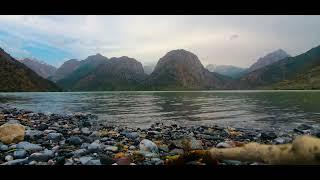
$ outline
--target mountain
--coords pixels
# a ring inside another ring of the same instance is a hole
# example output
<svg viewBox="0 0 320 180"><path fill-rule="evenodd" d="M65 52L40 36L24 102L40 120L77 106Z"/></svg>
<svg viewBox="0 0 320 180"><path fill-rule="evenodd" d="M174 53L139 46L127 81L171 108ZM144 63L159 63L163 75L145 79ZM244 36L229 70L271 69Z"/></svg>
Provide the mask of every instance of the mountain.
<svg viewBox="0 0 320 180"><path fill-rule="evenodd" d="M210 64L206 66L206 70L207 69L211 72L215 72L219 74L227 76L232 78L236 78L240 77L244 73L246 69L230 65L216 65Z"/></svg>
<svg viewBox="0 0 320 180"><path fill-rule="evenodd" d="M320 45L300 55L293 57L288 57L272 64L256 70L247 74L241 78L242 83L244 83L246 87L253 88L259 87L262 88L287 89L287 88L292 89L292 88L302 86L302 85L311 88L312 86L319 87L319 84L317 84L319 76L320 56Z"/></svg>
<svg viewBox="0 0 320 180"><path fill-rule="evenodd" d="M65 62L57 69L53 75L49 77L49 79L55 82L64 78L71 74L78 66L80 63L81 62L75 59L70 59L72 60L69 60Z"/></svg>
<svg viewBox="0 0 320 180"><path fill-rule="evenodd" d="M39 61L35 59L32 59L27 58L20 60L20 61L32 70L42 77L47 79L48 77L53 75L57 69L57 68L53 66Z"/></svg>
<svg viewBox="0 0 320 180"><path fill-rule="evenodd" d="M57 81L57 84L67 90L76 91L91 91L114 90L131 90L135 88L135 86L147 76L144 72L143 68L141 63L134 59L124 56L118 58L114 57L109 59L105 57L100 54L90 56L79 63L75 70L65 77Z"/></svg>
<svg viewBox="0 0 320 180"><path fill-rule="evenodd" d="M270 86L273 89L296 89L294 90L301 89L299 90L308 89L320 89L320 66L316 66L316 67L304 73L300 74L299 74L294 78L291 80L285 80Z"/></svg>
<svg viewBox="0 0 320 180"><path fill-rule="evenodd" d="M160 58L154 70L148 78L142 83L144 88L150 90L195 90L218 89L228 89L232 87L232 82L231 78L212 72L210 72L206 69L205 69L196 55L183 49L169 51L164 57Z"/></svg>
<svg viewBox="0 0 320 180"><path fill-rule="evenodd" d="M247 69L247 72L251 72L258 69L266 66L276 62L280 60L291 56L284 51L285 50L280 49L263 56L265 57L260 58L252 65Z"/></svg>
<svg viewBox="0 0 320 180"><path fill-rule="evenodd" d="M52 82L43 78L36 73L30 69L25 65L12 57L2 49L0 47L0 91L4 92L29 91L59 91L60 89Z"/></svg>
<svg viewBox="0 0 320 180"><path fill-rule="evenodd" d="M149 75L153 72L154 68L154 66L152 65L147 65L143 66L143 67L145 74Z"/></svg>

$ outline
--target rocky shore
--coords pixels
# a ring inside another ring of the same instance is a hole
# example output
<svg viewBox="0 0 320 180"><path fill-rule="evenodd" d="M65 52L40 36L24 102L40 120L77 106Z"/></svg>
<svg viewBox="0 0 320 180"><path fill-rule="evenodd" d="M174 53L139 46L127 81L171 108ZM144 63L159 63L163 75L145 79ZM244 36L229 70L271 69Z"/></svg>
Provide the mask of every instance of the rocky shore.
<svg viewBox="0 0 320 180"><path fill-rule="evenodd" d="M109 126L101 124L93 124L96 115L76 113L71 115L57 114L46 114L33 112L14 108L0 107L0 164L3 165L164 165L167 160L174 156L183 154L191 150L208 149L212 147L227 148L239 146L251 142L255 142L269 144L281 144L290 143L297 135L308 134L320 137L320 129L306 124L302 124L287 132L266 131L250 129L237 129L228 127L206 126L182 127L176 124L172 124L156 123L145 129L125 127L121 126ZM244 162L229 160L225 160L217 162L217 165L259 165L264 163L250 162ZM197 161L190 161L186 165L205 165L207 162Z"/></svg>

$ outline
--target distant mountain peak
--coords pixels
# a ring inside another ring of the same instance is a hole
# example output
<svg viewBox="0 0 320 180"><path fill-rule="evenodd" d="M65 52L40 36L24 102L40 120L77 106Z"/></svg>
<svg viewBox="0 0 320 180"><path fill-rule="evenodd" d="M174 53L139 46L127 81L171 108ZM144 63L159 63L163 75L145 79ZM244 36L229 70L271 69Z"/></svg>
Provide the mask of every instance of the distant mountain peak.
<svg viewBox="0 0 320 180"><path fill-rule="evenodd" d="M254 71L261 68L274 63L285 58L290 57L291 57L287 52L282 49L278 49L274 51L270 53L269 53L264 56L260 58L253 64L249 67L247 71L250 72Z"/></svg>
<svg viewBox="0 0 320 180"><path fill-rule="evenodd" d="M57 68L53 66L48 64L43 61L38 60L34 58L25 58L21 60L19 60L19 61L26 65L29 68L35 72L42 77L47 79L49 77L53 75L57 69Z"/></svg>
<svg viewBox="0 0 320 180"><path fill-rule="evenodd" d="M194 89L219 89L228 88L230 82L228 78L218 74L209 72L208 70L204 68L201 62L197 56L191 52L187 51L183 49L178 49L167 52L162 58L160 58L153 71L145 82L145 87L159 90Z"/></svg>

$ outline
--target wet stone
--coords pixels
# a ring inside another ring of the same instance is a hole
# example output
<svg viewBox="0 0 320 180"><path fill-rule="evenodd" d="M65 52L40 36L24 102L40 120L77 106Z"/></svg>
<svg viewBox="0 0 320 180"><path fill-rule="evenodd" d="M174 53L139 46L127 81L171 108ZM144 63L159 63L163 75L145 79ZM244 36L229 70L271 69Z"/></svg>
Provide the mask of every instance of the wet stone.
<svg viewBox="0 0 320 180"><path fill-rule="evenodd" d="M82 139L80 137L76 136L71 136L73 137L68 138L66 142L72 145L81 145L82 143Z"/></svg>
<svg viewBox="0 0 320 180"><path fill-rule="evenodd" d="M18 149L23 149L27 151L34 152L42 150L42 147L40 145L34 144L24 141L19 143L16 145L17 150Z"/></svg>
<svg viewBox="0 0 320 180"><path fill-rule="evenodd" d="M157 145L153 142L147 139L145 139L141 141L139 145L140 150L143 151L155 153L158 153L159 151Z"/></svg>
<svg viewBox="0 0 320 180"><path fill-rule="evenodd" d="M90 135L91 134L91 130L90 132L89 128L85 127L86 128L81 128L81 133L85 135Z"/></svg>
<svg viewBox="0 0 320 180"><path fill-rule="evenodd" d="M8 146L3 144L4 145L0 145L0 151L6 151L10 148Z"/></svg>
<svg viewBox="0 0 320 180"><path fill-rule="evenodd" d="M98 152L101 148L100 144L96 142L91 143L88 147L88 151L91 152Z"/></svg>
<svg viewBox="0 0 320 180"><path fill-rule="evenodd" d="M101 164L100 160L91 160L87 162L86 165L101 165Z"/></svg>
<svg viewBox="0 0 320 180"><path fill-rule="evenodd" d="M27 154L26 150L22 149L23 150L18 150L13 153L13 157L16 159L20 159L25 158Z"/></svg>
<svg viewBox="0 0 320 180"><path fill-rule="evenodd" d="M49 133L47 136L49 140L56 141L58 141L62 139L63 135L60 133Z"/></svg>
<svg viewBox="0 0 320 180"><path fill-rule="evenodd" d="M6 164L5 162L4 165L23 165L28 163L28 158L24 158L26 159L18 159L10 161L9 160Z"/></svg>
<svg viewBox="0 0 320 180"><path fill-rule="evenodd" d="M94 158L89 156L83 156L85 157L80 157L80 159L79 159L82 165L87 165L88 162Z"/></svg>
<svg viewBox="0 0 320 180"><path fill-rule="evenodd" d="M9 155L5 156L5 160L7 161L11 161L15 158L12 157L14 156Z"/></svg>

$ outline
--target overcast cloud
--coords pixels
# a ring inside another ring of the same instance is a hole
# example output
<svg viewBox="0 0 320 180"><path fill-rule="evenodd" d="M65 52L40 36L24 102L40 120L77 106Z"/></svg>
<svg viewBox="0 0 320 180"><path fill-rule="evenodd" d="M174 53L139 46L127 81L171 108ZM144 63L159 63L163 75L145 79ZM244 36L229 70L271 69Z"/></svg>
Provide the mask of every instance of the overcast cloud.
<svg viewBox="0 0 320 180"><path fill-rule="evenodd" d="M186 49L196 54L204 65L211 64L222 64L246 67L254 63L256 59L274 50L281 48L294 56L304 52L320 44L320 16L0 16L0 46L17 58L34 57L53 65L58 66L68 59L74 58L83 59L92 54L100 53L107 57L130 56L146 64L154 64L167 52L174 49Z"/></svg>

